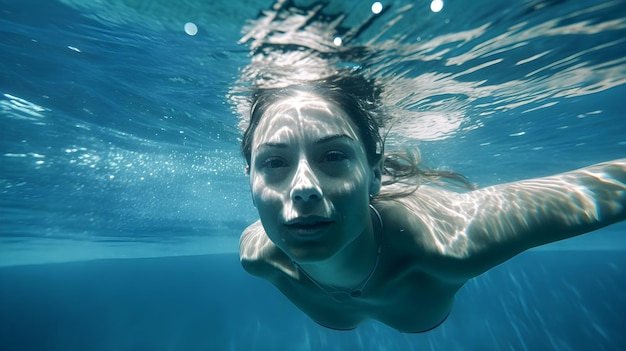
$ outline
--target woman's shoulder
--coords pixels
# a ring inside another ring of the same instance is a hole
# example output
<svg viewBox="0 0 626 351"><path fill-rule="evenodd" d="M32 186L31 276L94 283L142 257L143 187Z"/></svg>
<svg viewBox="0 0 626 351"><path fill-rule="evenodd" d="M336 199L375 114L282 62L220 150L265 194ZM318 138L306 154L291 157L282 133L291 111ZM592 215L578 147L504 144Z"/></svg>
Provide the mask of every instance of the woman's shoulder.
<svg viewBox="0 0 626 351"><path fill-rule="evenodd" d="M260 221L257 221L246 228L245 228L241 235L239 244L240 256L241 259L252 260L258 259L259 254L264 246L266 245L269 240L266 235Z"/></svg>
<svg viewBox="0 0 626 351"><path fill-rule="evenodd" d="M250 273L256 275L260 275L261 271L260 270L265 264L267 253L270 248L271 242L265 233L260 221L256 221L256 222L247 227L242 233L240 238L239 247L240 261L244 269Z"/></svg>
<svg viewBox="0 0 626 351"><path fill-rule="evenodd" d="M287 270L293 268L285 264L287 260L286 255L276 247L266 234L261 222L257 221L245 229L242 233L240 238L239 249L240 261L243 267L248 273L271 280L271 277L280 273L277 269L283 266Z"/></svg>
<svg viewBox="0 0 626 351"><path fill-rule="evenodd" d="M375 205L380 211L383 217L387 236L386 240L408 250L419 251L419 255L443 255L442 248L453 245L457 235L467 225L464 204L464 194L450 191L436 187L422 186L414 192L408 195L381 201Z"/></svg>
<svg viewBox="0 0 626 351"><path fill-rule="evenodd" d="M457 207L466 201L466 194L450 191L442 188L422 185L416 190L402 195L403 190L389 189L386 191L391 194L396 193L402 194L398 196L387 196L382 200L376 202L375 206L385 213L396 223L408 221L412 222L416 219L421 219L428 222L430 218L445 215L451 215L462 211Z"/></svg>

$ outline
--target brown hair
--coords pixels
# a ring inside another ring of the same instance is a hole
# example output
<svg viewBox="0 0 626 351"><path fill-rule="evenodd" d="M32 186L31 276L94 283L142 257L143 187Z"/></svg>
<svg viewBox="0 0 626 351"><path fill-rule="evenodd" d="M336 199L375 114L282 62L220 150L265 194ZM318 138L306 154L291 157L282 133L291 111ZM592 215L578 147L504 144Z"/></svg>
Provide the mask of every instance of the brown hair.
<svg viewBox="0 0 626 351"><path fill-rule="evenodd" d="M267 109L278 100L294 96L299 92L313 93L342 108L351 119L358 129L370 165L376 165L382 161L383 186L399 183L408 186L405 191L392 193L382 192L377 198L393 198L411 194L423 183L428 182L441 184L443 180L472 190L475 186L469 182L465 176L451 171L431 170L421 165L421 158L418 149L400 151L384 152L384 139L380 132L380 128L384 121L380 99L382 89L374 82L365 78L361 75L351 72L343 72L323 79L285 87L268 89L256 88L251 95L251 107L249 123L244 133L242 141L242 151L248 165L251 163L251 154L252 138L261 118Z"/></svg>

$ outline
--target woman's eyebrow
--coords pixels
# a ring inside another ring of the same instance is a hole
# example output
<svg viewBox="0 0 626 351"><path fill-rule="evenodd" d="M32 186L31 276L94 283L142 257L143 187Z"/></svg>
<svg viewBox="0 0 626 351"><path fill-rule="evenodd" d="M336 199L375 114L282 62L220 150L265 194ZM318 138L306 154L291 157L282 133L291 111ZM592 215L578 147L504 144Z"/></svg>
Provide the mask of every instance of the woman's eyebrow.
<svg viewBox="0 0 626 351"><path fill-rule="evenodd" d="M352 141L354 141L354 139L346 134L333 134L335 135L331 135L325 136L315 141L314 144L320 144L336 140L337 139L347 138L348 139Z"/></svg>
<svg viewBox="0 0 626 351"><path fill-rule="evenodd" d="M271 141L269 142L265 142L259 145L258 145L256 149L267 148L265 147L276 148L286 148L289 146L285 143L275 142L271 142Z"/></svg>
<svg viewBox="0 0 626 351"><path fill-rule="evenodd" d="M314 144L318 145L336 140L344 138L354 142L354 139L346 134L334 134L332 135L328 135L314 141ZM257 146L256 150L269 147L270 148L287 148L289 147L287 143L267 141Z"/></svg>

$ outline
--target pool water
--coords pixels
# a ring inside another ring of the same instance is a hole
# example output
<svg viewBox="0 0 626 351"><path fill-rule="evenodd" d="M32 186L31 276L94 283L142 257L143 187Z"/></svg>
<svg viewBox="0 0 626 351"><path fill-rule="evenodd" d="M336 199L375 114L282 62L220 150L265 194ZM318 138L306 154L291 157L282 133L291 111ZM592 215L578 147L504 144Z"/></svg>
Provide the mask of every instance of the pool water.
<svg viewBox="0 0 626 351"><path fill-rule="evenodd" d="M626 296L620 292L626 284L626 223L620 223L580 237L531 250L469 282L459 294L452 314L440 328L423 335L404 335L373 321L349 333L327 330L310 321L269 284L244 273L237 260L238 235L258 217L252 204L239 146L241 117L232 101L256 39L237 41L259 27L258 14L271 9L272 1L170 1L118 0L103 2L81 1L0 1L0 349L7 350L543 350L626 350ZM396 122L390 133L389 147L418 146L428 166L462 172L480 186L548 175L626 156L626 125L623 98L626 94L626 1L444 1L440 12L431 11L431 1L382 2L385 10L350 43L370 49L337 64L358 66L387 84L385 96ZM345 29L356 27L372 14L370 1L332 1L321 11L348 14L336 32L319 31L319 42L334 46L337 36L349 44ZM311 2L295 1L300 8L311 8Z"/></svg>

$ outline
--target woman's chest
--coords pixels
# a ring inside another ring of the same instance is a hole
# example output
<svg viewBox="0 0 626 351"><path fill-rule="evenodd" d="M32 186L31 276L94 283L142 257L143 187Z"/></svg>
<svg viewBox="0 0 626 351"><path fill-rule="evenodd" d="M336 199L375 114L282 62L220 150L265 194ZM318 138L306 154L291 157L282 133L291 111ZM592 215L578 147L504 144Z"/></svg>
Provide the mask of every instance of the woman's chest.
<svg viewBox="0 0 626 351"><path fill-rule="evenodd" d="M423 279L409 277L406 283L395 286L389 286L386 293L382 295L381 304L370 309L369 317L379 321L395 329L405 332L421 332L432 328L441 323L449 314L453 304L455 289Z"/></svg>
<svg viewBox="0 0 626 351"><path fill-rule="evenodd" d="M369 288L364 290L361 296L351 296L348 292L329 289L323 289L306 285L292 290L285 295L304 312L315 321L323 326L335 329L347 330L356 328L359 324L368 319L374 319L401 331L409 332L426 330L440 323L449 313L455 291L433 280L422 274L409 272L404 274L387 276L385 280L375 280Z"/></svg>

